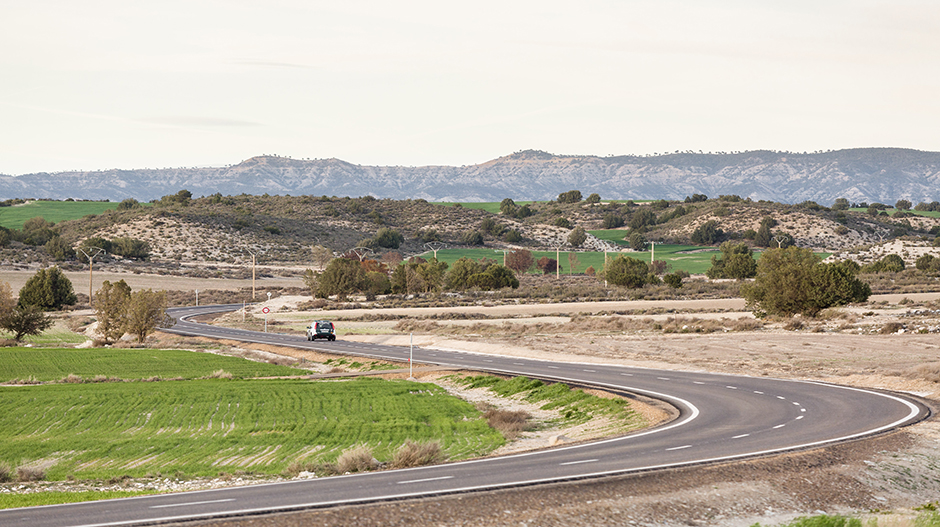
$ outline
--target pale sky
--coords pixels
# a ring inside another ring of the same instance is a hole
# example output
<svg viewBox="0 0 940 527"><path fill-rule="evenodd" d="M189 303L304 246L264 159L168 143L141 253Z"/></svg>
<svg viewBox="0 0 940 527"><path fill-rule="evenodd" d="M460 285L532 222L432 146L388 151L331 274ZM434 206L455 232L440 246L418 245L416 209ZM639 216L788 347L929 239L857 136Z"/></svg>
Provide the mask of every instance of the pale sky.
<svg viewBox="0 0 940 527"><path fill-rule="evenodd" d="M0 0L0 173L14 175L43 171L228 165L262 153L312 159L334 157L362 165L459 165L479 163L526 148L562 154L648 154L678 150L727 151L758 149L805 151L877 146L940 150L940 1L729 0L667 1L443 1L190 0L130 1Z"/></svg>

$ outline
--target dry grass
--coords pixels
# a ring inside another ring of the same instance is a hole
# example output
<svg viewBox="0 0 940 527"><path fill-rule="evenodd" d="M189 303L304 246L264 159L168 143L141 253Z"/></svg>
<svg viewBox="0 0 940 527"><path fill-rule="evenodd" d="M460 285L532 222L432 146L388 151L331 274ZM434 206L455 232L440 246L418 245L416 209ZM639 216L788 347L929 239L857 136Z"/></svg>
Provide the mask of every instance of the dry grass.
<svg viewBox="0 0 940 527"><path fill-rule="evenodd" d="M940 363L928 363L917 367L911 372L910 377L917 379L921 379L936 383L940 383Z"/></svg>
<svg viewBox="0 0 940 527"><path fill-rule="evenodd" d="M443 462L446 457L438 441L433 441L422 443L415 442L409 439L400 447L396 451L391 462L392 468L406 468L437 464Z"/></svg>
<svg viewBox="0 0 940 527"><path fill-rule="evenodd" d="M222 369L219 369L209 374L206 378L213 379L232 379L233 377L232 373L227 372Z"/></svg>
<svg viewBox="0 0 940 527"><path fill-rule="evenodd" d="M902 324L898 322L889 322L882 326L880 330L880 334L892 334L896 333L903 328Z"/></svg>
<svg viewBox="0 0 940 527"><path fill-rule="evenodd" d="M80 384L84 382L84 380L81 376L70 373L59 382L63 383L76 384Z"/></svg>
<svg viewBox="0 0 940 527"><path fill-rule="evenodd" d="M16 469L18 481L23 482L42 481L45 477L45 471L40 468L20 466Z"/></svg>
<svg viewBox="0 0 940 527"><path fill-rule="evenodd" d="M4 462L0 462L0 482L8 482L12 480L13 469L10 465Z"/></svg>
<svg viewBox="0 0 940 527"><path fill-rule="evenodd" d="M372 448L366 445L358 445L344 451L336 460L336 470L341 474L373 470L378 467L378 463L374 457Z"/></svg>
<svg viewBox="0 0 940 527"><path fill-rule="evenodd" d="M532 416L528 412L522 411L515 411L493 408L491 408L485 411L483 415L490 427L498 430L508 441L515 438L525 431L531 429L531 425L529 421Z"/></svg>

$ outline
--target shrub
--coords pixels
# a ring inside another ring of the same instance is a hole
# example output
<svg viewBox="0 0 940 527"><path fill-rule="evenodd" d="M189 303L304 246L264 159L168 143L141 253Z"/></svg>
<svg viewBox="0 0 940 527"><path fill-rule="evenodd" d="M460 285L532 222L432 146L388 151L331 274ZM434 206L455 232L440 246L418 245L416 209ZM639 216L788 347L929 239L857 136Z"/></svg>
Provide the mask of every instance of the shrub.
<svg viewBox="0 0 940 527"><path fill-rule="evenodd" d="M602 223L602 227L605 229L615 229L624 226L624 220L622 216L618 214L613 213L609 213L604 216Z"/></svg>
<svg viewBox="0 0 940 527"><path fill-rule="evenodd" d="M669 286L674 289L678 289L682 287L682 283L683 281L682 277L675 273L671 273L664 276L663 281Z"/></svg>
<svg viewBox="0 0 940 527"><path fill-rule="evenodd" d="M580 247L584 244L587 239L587 235L585 231L582 227L578 226L571 231L567 239L569 245L573 247Z"/></svg>
<svg viewBox="0 0 940 527"><path fill-rule="evenodd" d="M529 420L531 416L528 412L522 411L514 411L498 409L489 409L484 413L484 417L490 427L498 431L507 439L512 439L518 436L522 432L530 428Z"/></svg>
<svg viewBox="0 0 940 527"><path fill-rule="evenodd" d="M0 462L0 482L8 482L12 480L12 475L13 471L11 466L5 462Z"/></svg>
<svg viewBox="0 0 940 527"><path fill-rule="evenodd" d="M633 288L639 288L646 284L651 282L648 266L645 262L622 255L617 255L606 267L604 271L604 279L615 285Z"/></svg>
<svg viewBox="0 0 940 527"><path fill-rule="evenodd" d="M691 241L696 244L703 245L712 245L716 243L720 240L724 233L718 226L717 220L710 220L700 225L692 232Z"/></svg>
<svg viewBox="0 0 940 527"><path fill-rule="evenodd" d="M824 264L808 249L791 247L784 249L769 249L762 254L757 266L757 272L754 283L741 286L748 306L756 316L772 315L791 316L797 313L813 317L822 310L833 306L865 301L871 293L871 288L856 278L854 267L843 263Z"/></svg>
<svg viewBox="0 0 940 527"><path fill-rule="evenodd" d="M396 450L391 463L392 468L409 468L437 464L443 462L446 457L438 441L419 443L409 439Z"/></svg>
<svg viewBox="0 0 940 527"><path fill-rule="evenodd" d="M534 264L534 258L529 250L519 249L506 254L506 266L516 272L523 273L529 270Z"/></svg>
<svg viewBox="0 0 940 527"><path fill-rule="evenodd" d="M514 230L509 230L505 233L503 238L505 242L510 243L517 243L522 241L522 236L519 231L512 229Z"/></svg>
<svg viewBox="0 0 940 527"><path fill-rule="evenodd" d="M582 193L578 190L572 190L559 194L557 201L559 203L579 203L582 199Z"/></svg>
<svg viewBox="0 0 940 527"><path fill-rule="evenodd" d="M17 480L21 482L27 482L40 481L45 478L45 470L38 467L32 467L22 466L17 468Z"/></svg>
<svg viewBox="0 0 940 527"><path fill-rule="evenodd" d="M77 297L74 292L71 281L65 276L59 268L55 266L47 269L41 269L27 281L20 291L18 307L35 306L42 310L57 310L66 305L74 305L77 301Z"/></svg>
<svg viewBox="0 0 940 527"><path fill-rule="evenodd" d="M566 218L562 217L559 217L554 220L553 224L554 226L566 229L570 229L571 225L570 221Z"/></svg>
<svg viewBox="0 0 940 527"><path fill-rule="evenodd" d="M375 469L378 465L378 461L374 458L372 448L366 445L358 445L346 450L337 458L336 465L338 473L345 473L366 471Z"/></svg>
<svg viewBox="0 0 940 527"><path fill-rule="evenodd" d="M472 246L483 245L484 243L483 235L479 231L471 230L472 231L467 231L462 234L459 241L463 244Z"/></svg>

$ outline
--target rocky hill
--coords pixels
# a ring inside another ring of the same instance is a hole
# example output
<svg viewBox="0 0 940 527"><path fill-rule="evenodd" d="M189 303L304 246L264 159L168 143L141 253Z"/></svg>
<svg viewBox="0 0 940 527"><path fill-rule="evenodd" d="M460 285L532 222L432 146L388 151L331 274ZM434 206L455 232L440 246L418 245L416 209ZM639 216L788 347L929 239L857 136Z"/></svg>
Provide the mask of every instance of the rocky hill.
<svg viewBox="0 0 940 527"><path fill-rule="evenodd" d="M271 156L255 157L230 167L117 170L28 174L20 176L0 176L0 198L83 199L119 201L131 197L146 202L185 188L197 196L250 194L255 195L373 196L378 198L409 199L421 198L431 201L499 201L507 197L519 200L546 200L572 189L599 194L605 199L681 199L696 192L710 196L729 195L787 203L813 201L826 205L841 197L857 202L893 203L899 199L928 202L940 199L940 153L894 148L869 148L805 154L767 151L709 154L686 152L652 156L627 156L607 157L555 155L539 151L524 151L472 166L362 166L335 159L303 160Z"/></svg>

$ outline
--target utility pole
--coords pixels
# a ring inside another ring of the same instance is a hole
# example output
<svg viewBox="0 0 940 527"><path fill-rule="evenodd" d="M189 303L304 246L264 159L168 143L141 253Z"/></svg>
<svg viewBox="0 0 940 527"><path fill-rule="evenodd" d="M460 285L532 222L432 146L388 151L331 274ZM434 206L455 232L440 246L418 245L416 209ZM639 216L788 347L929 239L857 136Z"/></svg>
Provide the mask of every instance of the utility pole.
<svg viewBox="0 0 940 527"><path fill-rule="evenodd" d="M435 260L437 257L437 250L441 250L446 248L446 244L442 242L438 241L433 241L424 244L425 248L433 252Z"/></svg>
<svg viewBox="0 0 940 527"><path fill-rule="evenodd" d="M78 251L82 253L89 261L89 306L93 305L92 304L93 280L93 259L99 255L106 252L104 249L97 247L79 247Z"/></svg>
<svg viewBox="0 0 940 527"><path fill-rule="evenodd" d="M565 246L565 241L556 239L549 242L551 246L556 249L556 279L560 278L560 247Z"/></svg>
<svg viewBox="0 0 940 527"><path fill-rule="evenodd" d="M255 298L255 284L256 274L255 270L256 268L256 257L255 253L248 249L249 254L252 256L252 300L256 299Z"/></svg>

